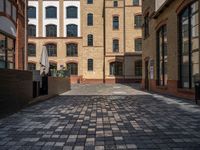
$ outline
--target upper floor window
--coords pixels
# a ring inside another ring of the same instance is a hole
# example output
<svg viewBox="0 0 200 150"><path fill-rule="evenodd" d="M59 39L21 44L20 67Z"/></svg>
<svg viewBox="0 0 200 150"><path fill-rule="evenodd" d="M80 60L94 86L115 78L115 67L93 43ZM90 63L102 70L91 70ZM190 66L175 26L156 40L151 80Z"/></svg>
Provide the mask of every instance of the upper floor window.
<svg viewBox="0 0 200 150"><path fill-rule="evenodd" d="M93 59L88 59L88 71L93 71Z"/></svg>
<svg viewBox="0 0 200 150"><path fill-rule="evenodd" d="M53 6L48 6L50 7L46 7L46 18L57 18L57 8Z"/></svg>
<svg viewBox="0 0 200 150"><path fill-rule="evenodd" d="M31 71L36 70L36 64L34 63L28 63L28 70Z"/></svg>
<svg viewBox="0 0 200 150"><path fill-rule="evenodd" d="M92 26L93 24L93 14L89 13L87 16L87 22L88 26Z"/></svg>
<svg viewBox="0 0 200 150"><path fill-rule="evenodd" d="M117 16L113 16L113 29L119 29L119 17Z"/></svg>
<svg viewBox="0 0 200 150"><path fill-rule="evenodd" d="M78 26L74 24L70 24L68 25L67 26L67 37L77 37L78 35Z"/></svg>
<svg viewBox="0 0 200 150"><path fill-rule="evenodd" d="M159 86L163 86L167 85L168 76L167 75L167 65L168 61L167 48L167 29L166 25L162 26L157 32L157 83Z"/></svg>
<svg viewBox="0 0 200 150"><path fill-rule="evenodd" d="M140 37L139 39L135 39L135 51L142 51L142 39Z"/></svg>
<svg viewBox="0 0 200 150"><path fill-rule="evenodd" d="M34 25L28 25L28 36L33 37L37 36L36 35L36 26Z"/></svg>
<svg viewBox="0 0 200 150"><path fill-rule="evenodd" d="M93 46L93 36L94 35L90 34L88 36L88 46Z"/></svg>
<svg viewBox="0 0 200 150"><path fill-rule="evenodd" d="M142 26L142 15L136 15L134 21L135 19L135 28L141 28Z"/></svg>
<svg viewBox="0 0 200 150"><path fill-rule="evenodd" d="M74 6L70 6L66 8L67 12L66 10L67 14L66 15L67 17L68 18L78 18L78 8Z"/></svg>
<svg viewBox="0 0 200 150"><path fill-rule="evenodd" d="M16 9L15 5L12 4L14 3L10 3L13 1L9 0L0 0L0 12L2 12L7 13L5 14L11 17L12 17L13 20L16 21Z"/></svg>
<svg viewBox="0 0 200 150"><path fill-rule="evenodd" d="M57 26L55 25L46 25L46 37L57 37Z"/></svg>
<svg viewBox="0 0 200 150"><path fill-rule="evenodd" d="M28 18L36 18L36 7L30 6L28 8Z"/></svg>
<svg viewBox="0 0 200 150"><path fill-rule="evenodd" d="M34 44L28 44L28 56L36 56L36 45Z"/></svg>
<svg viewBox="0 0 200 150"><path fill-rule="evenodd" d="M113 7L118 7L118 2L119 1L115 0L113 2Z"/></svg>
<svg viewBox="0 0 200 150"><path fill-rule="evenodd" d="M113 42L113 52L119 52L119 40L118 39L114 39Z"/></svg>
<svg viewBox="0 0 200 150"><path fill-rule="evenodd" d="M133 0L133 5L136 6L140 5L140 0Z"/></svg>
<svg viewBox="0 0 200 150"><path fill-rule="evenodd" d="M111 62L110 65L110 75L119 76L123 75L123 66L122 62Z"/></svg>
<svg viewBox="0 0 200 150"><path fill-rule="evenodd" d="M78 56L78 48L77 44L71 43L69 44L67 44L67 56L72 56L70 57Z"/></svg>
<svg viewBox="0 0 200 150"><path fill-rule="evenodd" d="M142 61L140 60L138 61L136 61L135 64L135 76L142 76Z"/></svg>
<svg viewBox="0 0 200 150"><path fill-rule="evenodd" d="M149 35L149 14L147 14L144 18L144 38L147 38Z"/></svg>
<svg viewBox="0 0 200 150"><path fill-rule="evenodd" d="M53 56L53 57L57 56L57 45L55 44L47 44L46 47L48 55L49 56Z"/></svg>
<svg viewBox="0 0 200 150"><path fill-rule="evenodd" d="M87 0L87 4L93 4L93 0Z"/></svg>

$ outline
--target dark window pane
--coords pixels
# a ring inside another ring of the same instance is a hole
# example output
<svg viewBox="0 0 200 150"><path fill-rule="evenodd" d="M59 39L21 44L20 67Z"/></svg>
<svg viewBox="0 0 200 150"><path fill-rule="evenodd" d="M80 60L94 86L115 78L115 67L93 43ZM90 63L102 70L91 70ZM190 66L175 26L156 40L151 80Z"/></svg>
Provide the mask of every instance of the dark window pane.
<svg viewBox="0 0 200 150"><path fill-rule="evenodd" d="M136 15L135 18L135 27L137 28L141 28L142 26L142 15Z"/></svg>
<svg viewBox="0 0 200 150"><path fill-rule="evenodd" d="M118 16L114 16L113 19L113 29L119 29L119 17Z"/></svg>
<svg viewBox="0 0 200 150"><path fill-rule="evenodd" d="M77 37L78 35L78 31L77 31L78 29L77 25L73 24L69 24L68 26L67 24L67 36L70 37Z"/></svg>
<svg viewBox="0 0 200 150"><path fill-rule="evenodd" d="M142 39L136 39L135 42L135 51L142 51Z"/></svg>
<svg viewBox="0 0 200 150"><path fill-rule="evenodd" d="M78 11L77 7L73 6L68 7L65 9L67 9L66 13L67 11L67 16L66 14L67 18L78 18Z"/></svg>
<svg viewBox="0 0 200 150"><path fill-rule="evenodd" d="M72 44L74 43L71 44L67 44L67 56L72 56L70 57L77 56L78 56L78 49L77 51L78 48L77 44Z"/></svg>
<svg viewBox="0 0 200 150"><path fill-rule="evenodd" d="M36 70L36 64L34 63L28 63L28 70L29 70L31 71Z"/></svg>
<svg viewBox="0 0 200 150"><path fill-rule="evenodd" d="M87 21L88 21L87 25L88 23L88 26L92 26L93 24L93 14L88 14Z"/></svg>
<svg viewBox="0 0 200 150"><path fill-rule="evenodd" d="M28 56L36 56L36 45L34 44L28 44Z"/></svg>
<svg viewBox="0 0 200 150"><path fill-rule="evenodd" d="M120 40L117 39L113 40L113 52L119 52L119 41Z"/></svg>
<svg viewBox="0 0 200 150"><path fill-rule="evenodd" d="M93 71L93 59L88 59L88 71Z"/></svg>
<svg viewBox="0 0 200 150"><path fill-rule="evenodd" d="M49 65L50 65L49 69L52 70L57 70L57 63L54 63L50 62Z"/></svg>
<svg viewBox="0 0 200 150"><path fill-rule="evenodd" d="M34 7L28 7L28 18L36 18L36 8Z"/></svg>
<svg viewBox="0 0 200 150"><path fill-rule="evenodd" d="M36 35L36 26L34 25L28 25L28 36L33 37L37 36Z"/></svg>
<svg viewBox="0 0 200 150"><path fill-rule="evenodd" d="M116 0L113 2L113 6L115 7L118 7L118 1Z"/></svg>
<svg viewBox="0 0 200 150"><path fill-rule="evenodd" d="M46 25L46 37L57 37L57 26L55 25Z"/></svg>
<svg viewBox="0 0 200 150"><path fill-rule="evenodd" d="M93 46L93 35L89 34L91 35L88 35L88 46Z"/></svg>
<svg viewBox="0 0 200 150"><path fill-rule="evenodd" d="M87 0L88 5L89 4L93 4L93 0Z"/></svg>
<svg viewBox="0 0 200 150"><path fill-rule="evenodd" d="M135 76L142 76L142 61L136 61L135 64Z"/></svg>
<svg viewBox="0 0 200 150"><path fill-rule="evenodd" d="M118 76L122 76L123 74L123 66L122 62L114 62L110 63L110 75Z"/></svg>
<svg viewBox="0 0 200 150"><path fill-rule="evenodd" d="M52 6L48 7L46 7L46 18L57 18L57 8Z"/></svg>
<svg viewBox="0 0 200 150"><path fill-rule="evenodd" d="M76 63L68 63L67 66L67 70L69 71L70 75L78 75L78 64Z"/></svg>
<svg viewBox="0 0 200 150"><path fill-rule="evenodd" d="M141 0L133 0L133 5L139 5L141 3L139 1Z"/></svg>
<svg viewBox="0 0 200 150"><path fill-rule="evenodd" d="M57 56L57 46L54 44L47 44L46 47L47 48L48 56Z"/></svg>

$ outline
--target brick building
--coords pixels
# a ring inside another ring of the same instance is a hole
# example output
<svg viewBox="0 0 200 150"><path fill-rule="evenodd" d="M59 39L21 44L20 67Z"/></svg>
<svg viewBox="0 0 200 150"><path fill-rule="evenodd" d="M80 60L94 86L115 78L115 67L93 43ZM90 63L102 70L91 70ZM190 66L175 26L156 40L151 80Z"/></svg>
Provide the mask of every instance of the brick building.
<svg viewBox="0 0 200 150"><path fill-rule="evenodd" d="M141 4L141 0L44 0L46 1L38 0L29 0L29 6L28 11L29 21L28 32L29 36L28 45L28 66L29 70L40 69L39 61L43 44L46 45L48 53L51 68L54 68L59 70L64 67L70 70L71 78L72 82L93 83L101 83L105 82L109 83L122 82L129 82L140 81L142 72L141 39L142 32L141 29L142 25Z"/></svg>
<svg viewBox="0 0 200 150"><path fill-rule="evenodd" d="M199 62L200 56L199 50L200 38L199 39L200 27L199 23L200 17L199 11L200 1L198 0L143 0L142 12L144 20L143 35L143 52L142 56L143 62L143 78L142 84L145 89L185 98L194 98L194 92L195 82L200 79L200 66Z"/></svg>
<svg viewBox="0 0 200 150"><path fill-rule="evenodd" d="M27 59L25 50L26 46L25 29L25 9L26 5L24 0L1 0L0 3L0 68L3 69L15 69L24 70Z"/></svg>

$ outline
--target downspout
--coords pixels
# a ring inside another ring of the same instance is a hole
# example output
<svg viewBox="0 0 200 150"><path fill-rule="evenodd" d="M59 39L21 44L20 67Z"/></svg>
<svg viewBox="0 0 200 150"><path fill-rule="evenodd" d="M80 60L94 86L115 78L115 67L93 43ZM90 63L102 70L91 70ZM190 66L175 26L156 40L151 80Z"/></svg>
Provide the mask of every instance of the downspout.
<svg viewBox="0 0 200 150"><path fill-rule="evenodd" d="M124 10L123 8L124 12L123 10L123 16L124 24L123 28L124 32L123 30L124 34L122 35L124 35L123 39L124 37L124 56L123 63L124 61L123 66L124 66L123 69L124 74L123 72L124 76L124 83L125 81L125 59L126 55L125 57L126 42L126 31L125 27L126 23L126 19L125 16L126 18L125 12L126 14L126 8L125 10L126 6L125 0L123 1L124 3Z"/></svg>
<svg viewBox="0 0 200 150"><path fill-rule="evenodd" d="M28 28L27 24L28 24L27 14L28 2L27 1L29 0L25 0L25 30L24 34L25 38L24 53L24 70L27 70L27 58L28 60L27 55L27 45L28 41L27 34L27 26Z"/></svg>
<svg viewBox="0 0 200 150"><path fill-rule="evenodd" d="M105 27L105 0L104 0L103 5L103 49L104 47L103 55L104 59L103 57L103 83L105 84L106 83L105 78L105 59L106 55L105 57L106 53L106 46L105 37L106 39L105 32L106 34Z"/></svg>

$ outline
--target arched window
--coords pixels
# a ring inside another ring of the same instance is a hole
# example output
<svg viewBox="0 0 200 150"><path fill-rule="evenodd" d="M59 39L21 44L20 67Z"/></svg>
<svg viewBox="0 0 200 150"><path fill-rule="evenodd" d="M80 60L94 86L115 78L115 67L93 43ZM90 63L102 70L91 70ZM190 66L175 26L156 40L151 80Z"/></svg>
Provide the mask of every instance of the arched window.
<svg viewBox="0 0 200 150"><path fill-rule="evenodd" d="M110 65L110 75L118 76L122 76L123 74L123 66L122 62L111 62Z"/></svg>
<svg viewBox="0 0 200 150"><path fill-rule="evenodd" d="M114 39L113 42L113 52L119 52L119 40L118 39Z"/></svg>
<svg viewBox="0 0 200 150"><path fill-rule="evenodd" d="M53 6L48 6L50 7L46 7L46 18L57 18L57 8Z"/></svg>
<svg viewBox="0 0 200 150"><path fill-rule="evenodd" d="M73 57L78 55L78 48L77 44L72 43L68 44L67 44L66 48L67 46L67 56L69 56Z"/></svg>
<svg viewBox="0 0 200 150"><path fill-rule="evenodd" d="M87 24L88 26L92 26L93 24L93 14L89 13L87 16Z"/></svg>
<svg viewBox="0 0 200 150"><path fill-rule="evenodd" d="M77 7L73 6L70 6L66 8L66 11L67 15L66 13L67 18L78 18L78 12L76 11L78 11Z"/></svg>
<svg viewBox="0 0 200 150"><path fill-rule="evenodd" d="M76 63L67 63L67 70L69 71L70 75L78 75L78 64Z"/></svg>
<svg viewBox="0 0 200 150"><path fill-rule="evenodd" d="M180 84L181 88L186 88L191 89L195 87L195 82L199 80L200 78L200 50L199 44L200 46L199 39L199 25L200 27L199 20L200 10L199 5L199 1L197 1L197 0L192 3L191 3L187 6L185 8L179 15L179 23L180 21L179 28L179 34L180 32L179 41L180 48L179 55L179 66L180 70L179 77L181 85Z"/></svg>
<svg viewBox="0 0 200 150"><path fill-rule="evenodd" d="M93 59L88 59L88 71L93 71Z"/></svg>
<svg viewBox="0 0 200 150"><path fill-rule="evenodd" d="M34 63L28 63L28 70L29 70L31 71L36 70L36 64Z"/></svg>
<svg viewBox="0 0 200 150"><path fill-rule="evenodd" d="M134 19L135 21L135 28L141 28L142 26L142 15L135 15Z"/></svg>
<svg viewBox="0 0 200 150"><path fill-rule="evenodd" d="M28 18L36 18L36 7L30 6L28 8Z"/></svg>
<svg viewBox="0 0 200 150"><path fill-rule="evenodd" d="M78 31L78 29L77 25L73 24L69 24L68 26L67 24L67 37L77 37L78 33L77 29Z"/></svg>
<svg viewBox="0 0 200 150"><path fill-rule="evenodd" d="M88 36L88 46L93 46L93 36L94 35L90 34Z"/></svg>
<svg viewBox="0 0 200 150"><path fill-rule="evenodd" d="M47 44L46 46L48 54L48 56L53 56L53 57L57 56L57 45L55 44Z"/></svg>
<svg viewBox="0 0 200 150"><path fill-rule="evenodd" d="M36 56L36 45L34 44L30 44L29 42L28 47L28 56Z"/></svg>
<svg viewBox="0 0 200 150"><path fill-rule="evenodd" d="M46 37L57 37L57 26L55 25L46 25Z"/></svg>
<svg viewBox="0 0 200 150"><path fill-rule="evenodd" d="M138 60L140 61L136 61L135 64L135 76L142 76L142 60Z"/></svg>
<svg viewBox="0 0 200 150"><path fill-rule="evenodd" d="M28 25L28 36L33 37L37 36L36 35L36 26L34 25Z"/></svg>

